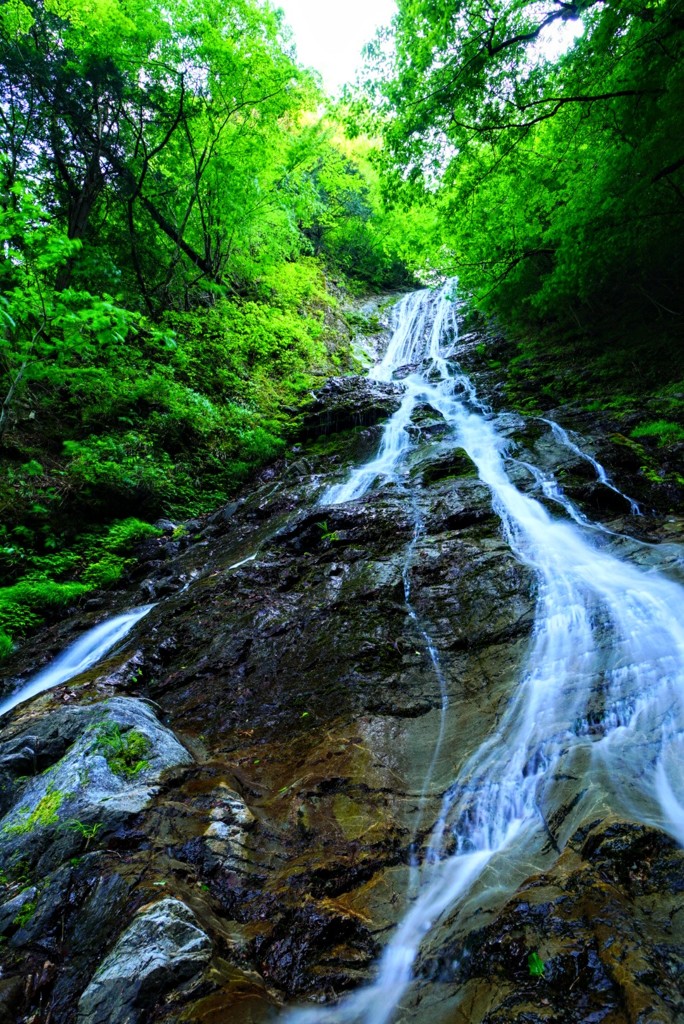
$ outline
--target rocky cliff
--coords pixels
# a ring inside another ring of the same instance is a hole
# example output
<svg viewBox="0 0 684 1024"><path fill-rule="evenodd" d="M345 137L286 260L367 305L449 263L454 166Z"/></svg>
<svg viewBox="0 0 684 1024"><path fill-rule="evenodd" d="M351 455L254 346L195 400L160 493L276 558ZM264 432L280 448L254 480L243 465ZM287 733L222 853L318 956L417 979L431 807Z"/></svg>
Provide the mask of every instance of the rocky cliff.
<svg viewBox="0 0 684 1024"><path fill-rule="evenodd" d="M102 597L40 634L9 662L9 691L102 618L151 601L155 606L114 653L79 676L20 706L0 720L1 1021L49 1024L266 1023L283 1005L329 1002L367 981L389 936L406 909L411 867L456 772L502 717L530 643L536 595L534 573L512 555L486 487L465 452L448 443L444 424L428 406L417 409L405 476L354 501L324 508L316 504L325 488L378 449L382 422L400 403L401 387L357 377L329 381L311 403L297 444L227 507L144 544L128 587ZM546 846L499 868L498 892L474 890L458 912L447 913L424 942L399 1019L438 1024L449 1022L666 1022L684 1019L682 983L684 855L667 833L576 797L594 784L588 767L584 780L571 779L546 826ZM545 420L502 414L500 424L518 463L511 471L518 485L552 507L553 499L524 464L553 470L581 512L610 526L634 562L681 574L681 510L665 495L660 508L613 421L565 407L550 414L602 461L619 489L599 481L593 464L559 440ZM477 375L483 336L467 335L454 354L497 405L491 372ZM430 788L423 787L440 725L445 689L450 711ZM636 517L622 491L645 503Z"/></svg>

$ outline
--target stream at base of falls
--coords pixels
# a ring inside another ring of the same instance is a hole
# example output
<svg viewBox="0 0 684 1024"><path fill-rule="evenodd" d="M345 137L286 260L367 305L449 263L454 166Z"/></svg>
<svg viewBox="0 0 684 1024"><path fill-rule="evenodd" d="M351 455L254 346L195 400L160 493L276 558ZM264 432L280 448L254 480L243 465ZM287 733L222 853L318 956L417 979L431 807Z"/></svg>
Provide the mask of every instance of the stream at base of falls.
<svg viewBox="0 0 684 1024"><path fill-rule="evenodd" d="M382 359L368 374L377 381L400 380L404 393L399 407L386 424L379 452L321 495L320 509L355 502L373 488L391 484L405 489L407 502L421 481L408 479L407 460L415 445L412 418L425 407L443 419L452 447L465 450L488 489L504 536L515 558L532 570L536 581L536 610L532 638L520 678L513 683L510 699L490 735L467 758L439 798L437 814L414 846L413 883L404 916L386 946L372 982L330 1006L291 1011L284 1019L293 1024L320 1022L386 1024L399 1014L402 999L411 983L422 943L447 912L453 916L476 884L482 900L488 890L502 899L520 882L516 861L557 857L568 837L549 830L558 804L557 779L576 778L576 803L588 815L593 805L661 828L684 845L684 588L654 568L644 569L617 556L611 549L612 533L590 522L565 495L556 477L523 463L538 494L552 502L554 511L513 482L505 437L457 363L457 307L449 284L440 291L423 291L406 296L395 309L392 339ZM458 711L449 707L428 622L422 622L411 602L412 559L422 526L416 511L414 536L407 549L404 582L406 608L424 638L443 697L441 722L418 813L421 820L443 738L445 717ZM621 494L594 457L581 449L558 424L544 420L555 439L591 464L599 482ZM641 511L634 500L622 495L636 517ZM508 873L509 889L500 879Z"/></svg>

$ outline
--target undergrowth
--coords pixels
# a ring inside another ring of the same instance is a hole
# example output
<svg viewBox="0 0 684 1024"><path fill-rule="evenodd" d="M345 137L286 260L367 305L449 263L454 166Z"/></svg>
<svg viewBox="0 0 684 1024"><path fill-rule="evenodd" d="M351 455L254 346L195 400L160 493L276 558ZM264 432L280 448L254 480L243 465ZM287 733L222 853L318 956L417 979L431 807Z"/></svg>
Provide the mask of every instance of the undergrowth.
<svg viewBox="0 0 684 1024"><path fill-rule="evenodd" d="M317 261L303 259L271 270L247 298L231 300L223 297L191 310L168 310L155 328L138 316L125 338L88 348L87 357L64 358L57 369L49 360L35 362L0 442L0 642L0 657L59 610L97 588L112 586L126 573L136 543L155 532L149 524L162 516L182 520L217 509L253 471L282 452L302 403L323 375L344 370L349 360L348 333Z"/></svg>
<svg viewBox="0 0 684 1024"><path fill-rule="evenodd" d="M150 761L144 756L149 752L151 744L147 736L135 729L122 730L119 724L115 722L107 722L100 725L97 730L96 744L103 754L112 772L129 779L134 777L149 767Z"/></svg>
<svg viewBox="0 0 684 1024"><path fill-rule="evenodd" d="M148 523L132 517L103 527L93 528L77 536L67 550L38 554L20 532L0 528L0 562L6 579L15 577L15 581L0 589L0 658L11 652L14 641L23 637L59 611L96 589L114 584L134 561L131 557L136 545L147 537L159 536L160 530ZM18 537L25 541L25 545L20 543Z"/></svg>

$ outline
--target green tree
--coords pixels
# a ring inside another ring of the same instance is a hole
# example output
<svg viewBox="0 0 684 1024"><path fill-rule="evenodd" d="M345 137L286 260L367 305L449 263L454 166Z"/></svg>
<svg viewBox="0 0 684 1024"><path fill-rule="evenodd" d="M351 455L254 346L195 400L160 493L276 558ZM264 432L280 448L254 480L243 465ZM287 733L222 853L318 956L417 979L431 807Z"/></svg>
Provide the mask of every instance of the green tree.
<svg viewBox="0 0 684 1024"><path fill-rule="evenodd" d="M383 118L394 186L435 205L441 225L432 242L432 264L457 276L483 307L513 322L555 318L584 325L620 303L666 315L682 313L680 237L684 212L684 158L678 138L684 92L683 21L677 1L633 2L486 0L435 5L427 0L400 0L394 57L381 39L370 51L375 67L375 95ZM563 53L551 56L554 29L569 20L583 31Z"/></svg>
<svg viewBox="0 0 684 1024"><path fill-rule="evenodd" d="M407 244L406 225L410 217L388 207L383 197L381 179L377 164L379 157L378 142L361 134L352 140L345 136L342 121L346 112L339 111L339 121L334 115L319 123L319 145L312 151L304 177L310 189L310 201L301 222L302 229L316 256L321 256L330 267L375 288L409 286L413 280L409 267L415 262Z"/></svg>
<svg viewBox="0 0 684 1024"><path fill-rule="evenodd" d="M112 241L121 265L124 252L150 311L201 282L231 281L231 263L250 212L259 207L273 182L274 150L283 148L279 129L313 99L311 78L299 70L282 44L279 18L269 7L247 0L224 5L214 0L175 0L164 8L138 0L75 0L14 0L0 23L2 140L9 157L4 166L6 187L22 173L40 182L42 199L73 239L89 239L95 250L105 216L104 277L110 273ZM68 284L76 262L70 259L62 269L57 287Z"/></svg>
<svg viewBox="0 0 684 1024"><path fill-rule="evenodd" d="M12 205L0 212L0 242L3 248L1 277L5 286L0 301L0 367L5 388L0 407L0 439L8 427L15 404L32 381L40 381L45 386L59 387L64 384L69 367L81 364L106 350L111 360L120 357L128 334L140 319L139 315L124 309L107 294L96 296L86 291L67 288L56 290L54 284L62 268L80 248L80 241L70 238L53 223L29 193L16 184L12 188Z"/></svg>

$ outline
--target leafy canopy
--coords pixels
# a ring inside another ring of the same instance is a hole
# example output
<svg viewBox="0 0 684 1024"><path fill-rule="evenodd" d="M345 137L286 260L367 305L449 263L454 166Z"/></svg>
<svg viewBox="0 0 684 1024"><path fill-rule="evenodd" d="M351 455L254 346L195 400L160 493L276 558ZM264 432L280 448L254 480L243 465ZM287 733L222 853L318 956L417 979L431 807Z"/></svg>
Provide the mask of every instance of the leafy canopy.
<svg viewBox="0 0 684 1024"><path fill-rule="evenodd" d="M680 140L684 95L683 20L678 0L586 0L582 2L505 0L447 1L401 0L394 30L395 52L381 37L371 49L371 87L384 127L392 188L431 204L438 215L430 253L432 266L457 275L483 308L514 324L553 319L585 326L617 303L649 310L658 316L682 313L681 234L684 209L684 155ZM578 35L560 56L551 55L555 29L567 22L575 23Z"/></svg>

